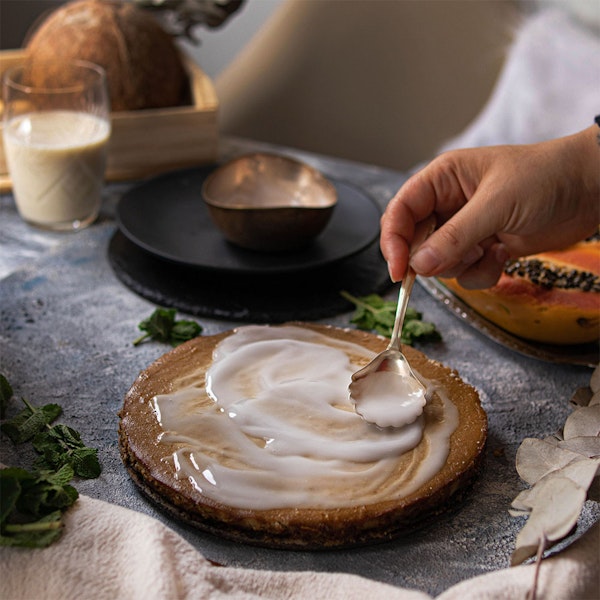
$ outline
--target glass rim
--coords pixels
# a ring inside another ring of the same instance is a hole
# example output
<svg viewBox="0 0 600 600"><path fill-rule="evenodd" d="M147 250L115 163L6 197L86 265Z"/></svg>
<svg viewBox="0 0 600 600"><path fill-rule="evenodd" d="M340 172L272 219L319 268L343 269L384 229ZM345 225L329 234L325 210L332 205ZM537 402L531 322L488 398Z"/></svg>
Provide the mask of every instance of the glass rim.
<svg viewBox="0 0 600 600"><path fill-rule="evenodd" d="M72 93L81 90L84 86L83 82L66 86L38 86L22 84L13 78L13 74L18 71L22 71L28 67L31 63L30 59L25 62L8 68L4 72L2 78L3 85L8 86L23 93L37 94L59 94ZM61 61L58 59L43 59L45 60L35 61L39 64L53 64L62 63L66 66L76 66L95 73L99 76L99 81L104 82L107 80L106 70L101 66L90 61L77 59L65 61Z"/></svg>

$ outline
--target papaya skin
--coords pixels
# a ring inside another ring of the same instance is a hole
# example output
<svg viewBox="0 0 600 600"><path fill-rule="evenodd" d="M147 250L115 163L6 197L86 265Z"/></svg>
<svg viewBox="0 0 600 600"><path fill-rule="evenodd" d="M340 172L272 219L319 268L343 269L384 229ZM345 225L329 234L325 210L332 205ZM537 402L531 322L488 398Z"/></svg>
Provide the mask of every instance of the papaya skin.
<svg viewBox="0 0 600 600"><path fill-rule="evenodd" d="M469 290L461 287L455 279L440 279L444 284L457 296L485 318L514 335L531 341L559 345L570 345L597 342L600 338L600 293L573 288L546 288L520 276L513 276L503 273L495 286L487 289ZM550 263L600 275L600 242L595 240L590 242L581 242L564 250L542 253L525 258L534 258Z"/></svg>

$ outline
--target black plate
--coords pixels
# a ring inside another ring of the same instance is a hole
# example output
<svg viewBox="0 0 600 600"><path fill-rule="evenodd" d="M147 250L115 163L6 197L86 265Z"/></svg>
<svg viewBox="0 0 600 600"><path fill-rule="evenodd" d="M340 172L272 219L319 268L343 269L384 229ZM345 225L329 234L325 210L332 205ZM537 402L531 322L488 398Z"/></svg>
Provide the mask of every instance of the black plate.
<svg viewBox="0 0 600 600"><path fill-rule="evenodd" d="M362 191L346 183L332 180L338 194L338 202L328 225L318 238L303 250L290 253L269 254L244 250L226 241L220 232L213 224L201 196L202 183L215 167L180 170L165 174L147 181L126 192L118 204L116 215L119 226L124 235L136 245L158 257L183 265L231 273L288 273L330 265L361 252L376 240L379 234L380 210L374 201Z"/></svg>
<svg viewBox="0 0 600 600"><path fill-rule="evenodd" d="M286 274L240 274L233 276L226 272L210 271L162 260L140 248L117 230L110 241L108 249L109 262L119 280L136 293L157 305L174 308L188 314L213 318L256 323L277 323L294 320L314 320L331 317L352 310L353 306L341 296L340 291L345 290L358 297L372 293L383 294L391 285L386 263L382 258L377 241L358 254L331 266Z"/></svg>

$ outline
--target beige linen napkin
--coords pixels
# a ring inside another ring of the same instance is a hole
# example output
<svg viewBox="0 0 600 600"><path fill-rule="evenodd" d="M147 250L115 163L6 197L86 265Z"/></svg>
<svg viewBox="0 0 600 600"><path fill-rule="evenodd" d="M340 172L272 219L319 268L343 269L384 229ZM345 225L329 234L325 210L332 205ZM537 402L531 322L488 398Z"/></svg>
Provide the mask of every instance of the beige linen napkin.
<svg viewBox="0 0 600 600"><path fill-rule="evenodd" d="M66 513L64 534L58 542L44 549L0 548L0 597L4 600L49 600L71 598L163 600L180 599L184 600L233 598L246 599L264 598L298 600L302 599L361 600L430 600L430 596L421 592L403 589L349 574L305 572L276 572L214 566L182 538L160 522L140 513L81 495L77 503ZM567 600L595 599L599 597L598 579L600 571L598 553L599 529L597 525L561 555L543 561L539 588L539 598ZM458 584L439 596L439 600L524 598L533 580L533 565L527 565L491 573Z"/></svg>

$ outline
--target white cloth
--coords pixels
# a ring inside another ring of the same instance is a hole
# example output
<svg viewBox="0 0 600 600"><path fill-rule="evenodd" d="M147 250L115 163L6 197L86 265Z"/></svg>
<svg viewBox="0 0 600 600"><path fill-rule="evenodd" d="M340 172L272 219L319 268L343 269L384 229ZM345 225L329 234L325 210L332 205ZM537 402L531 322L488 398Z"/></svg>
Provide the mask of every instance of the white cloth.
<svg viewBox="0 0 600 600"><path fill-rule="evenodd" d="M430 596L422 592L400 588L353 575L338 573L296 572L276 572L215 566L198 553L190 544L159 521L140 513L82 495L65 516L65 531L59 541L45 549L0 548L0 597L4 600L62 600L66 598L93 598L97 600L215 600L223 598L249 599L264 598L294 600L318 599L343 600L430 600ZM569 548L542 563L538 597L544 599L577 600L598 598L600 566L598 556L599 528L598 524ZM534 565L526 565L493 572L457 584L438 596L438 600L494 600L524 598L533 583Z"/></svg>
<svg viewBox="0 0 600 600"><path fill-rule="evenodd" d="M488 102L480 114L461 134L444 145L443 150L491 145L532 143L575 133L593 124L594 117L600 113L600 36L598 31L581 23L565 10L558 8L550 8L534 14L523 21L507 57L506 63ZM600 12L600 1L596 8Z"/></svg>

